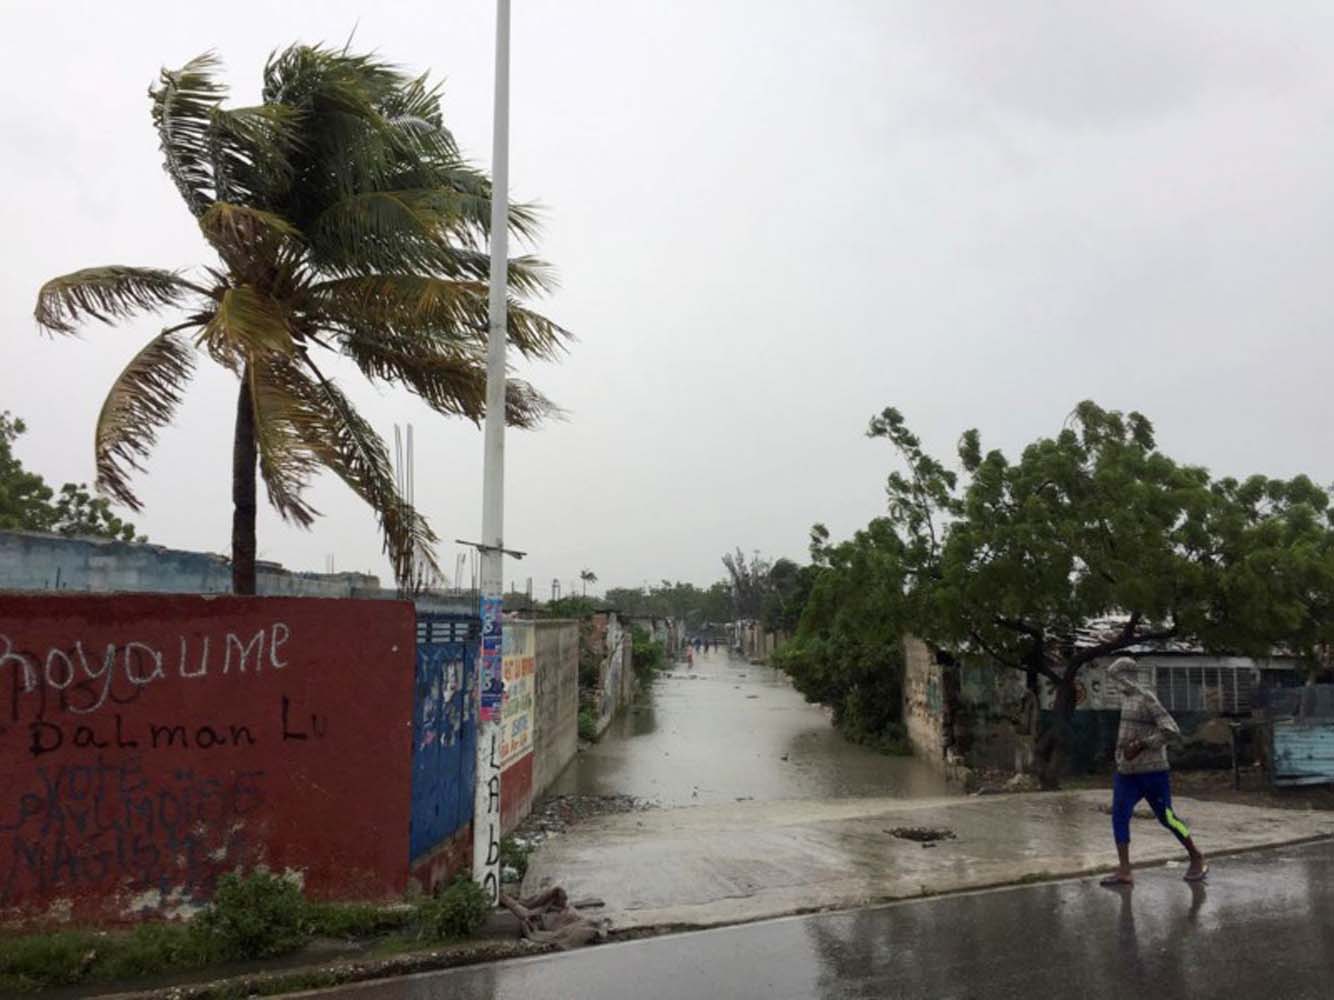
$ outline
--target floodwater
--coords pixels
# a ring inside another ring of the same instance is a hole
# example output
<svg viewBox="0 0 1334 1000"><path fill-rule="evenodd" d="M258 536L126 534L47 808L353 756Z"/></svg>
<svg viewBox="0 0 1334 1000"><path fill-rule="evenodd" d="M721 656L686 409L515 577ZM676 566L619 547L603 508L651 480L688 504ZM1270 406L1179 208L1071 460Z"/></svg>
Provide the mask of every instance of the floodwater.
<svg viewBox="0 0 1334 1000"><path fill-rule="evenodd" d="M696 656L693 668L680 663L658 676L633 705L626 707L599 741L580 752L552 787L552 794L627 794L668 807L747 800L822 799L870 796L917 798L955 794L938 770L917 759L885 755L847 741L832 727L828 710L806 702L782 673L717 650Z"/></svg>

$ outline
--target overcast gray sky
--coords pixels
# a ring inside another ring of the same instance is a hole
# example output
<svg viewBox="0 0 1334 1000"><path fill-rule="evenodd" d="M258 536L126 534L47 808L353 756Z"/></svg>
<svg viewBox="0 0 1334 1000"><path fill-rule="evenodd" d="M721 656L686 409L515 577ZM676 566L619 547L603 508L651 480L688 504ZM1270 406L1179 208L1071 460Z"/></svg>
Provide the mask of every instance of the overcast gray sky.
<svg viewBox="0 0 1334 1000"><path fill-rule="evenodd" d="M812 521L845 536L882 510L888 451L861 436L869 415L890 403L903 410L931 448L948 456L966 426L1008 450L1056 429L1080 398L1148 413L1169 453L1223 473L1307 474L1332 481L1334 225L1334 7L1327 3L806 0L515 0L513 53L512 193L548 208L540 252L558 267L563 287L543 307L580 337L566 362L530 374L572 414L568 423L508 437L506 540L532 556L506 568L506 582L533 576L538 592L591 566L605 587L673 577L706 584L722 575L718 555L734 546L802 558ZM178 267L212 261L160 163L145 93L159 68L216 48L238 101L254 101L266 52L295 40L342 42L355 27L355 45L446 78L446 118L467 151L489 165L493 39L491 0L45 4L0 0L0 185L6 205L0 288L0 404L30 422L20 457L53 482L92 479L91 427L109 381L158 326L151 320L88 329L82 340L46 341L30 319L36 289L48 276L113 262ZM203 365L178 425L165 434L142 488L141 529L163 545L228 551L232 387L222 370ZM418 502L445 540L480 534L481 432L437 417L409 395L347 380L348 389L381 431L416 424ZM390 577L370 513L329 477L313 493L326 517L304 532L261 514L260 555L299 569L365 569Z"/></svg>

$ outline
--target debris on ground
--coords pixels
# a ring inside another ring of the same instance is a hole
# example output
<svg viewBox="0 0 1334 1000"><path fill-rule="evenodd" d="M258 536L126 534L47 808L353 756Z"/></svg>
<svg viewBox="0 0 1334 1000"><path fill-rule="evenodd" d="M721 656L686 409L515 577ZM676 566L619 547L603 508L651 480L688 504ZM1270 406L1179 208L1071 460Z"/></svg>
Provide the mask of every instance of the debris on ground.
<svg viewBox="0 0 1334 1000"><path fill-rule="evenodd" d="M883 831L897 838L921 843L925 846L933 844L940 841L957 839L955 833L947 828L917 827L897 827Z"/></svg>
<svg viewBox="0 0 1334 1000"><path fill-rule="evenodd" d="M1038 779L1034 775L1020 772L1012 775L1002 786L1004 792L1033 792L1038 791L1040 787Z"/></svg>
<svg viewBox="0 0 1334 1000"><path fill-rule="evenodd" d="M520 824L513 834L515 845L521 850L534 850L543 842L563 832L579 821L593 817L644 811L656 807L655 803L640 799L630 795L588 795L574 794L552 796L542 801Z"/></svg>
<svg viewBox="0 0 1334 1000"><path fill-rule="evenodd" d="M606 918L592 918L581 914L580 908L599 908L605 905L601 899L580 900L578 906L570 902L564 889L557 886L520 901L506 894L501 895L501 904L518 918L523 938L542 944L549 944L564 950L606 940L609 922Z"/></svg>

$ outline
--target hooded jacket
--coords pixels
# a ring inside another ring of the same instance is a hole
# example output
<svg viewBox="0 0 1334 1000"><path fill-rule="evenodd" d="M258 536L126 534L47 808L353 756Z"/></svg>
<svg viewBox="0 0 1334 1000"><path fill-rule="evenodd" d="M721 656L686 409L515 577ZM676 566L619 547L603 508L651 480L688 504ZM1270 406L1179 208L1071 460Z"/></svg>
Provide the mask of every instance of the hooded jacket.
<svg viewBox="0 0 1334 1000"><path fill-rule="evenodd" d="M1121 695L1122 703L1116 750L1116 764L1118 772L1124 774L1138 774L1169 770L1167 746L1180 739L1179 727L1151 690L1142 682L1138 665L1133 659L1122 657L1113 662L1108 669L1108 677ZM1144 749L1133 759L1126 759L1125 748L1133 741L1138 741Z"/></svg>

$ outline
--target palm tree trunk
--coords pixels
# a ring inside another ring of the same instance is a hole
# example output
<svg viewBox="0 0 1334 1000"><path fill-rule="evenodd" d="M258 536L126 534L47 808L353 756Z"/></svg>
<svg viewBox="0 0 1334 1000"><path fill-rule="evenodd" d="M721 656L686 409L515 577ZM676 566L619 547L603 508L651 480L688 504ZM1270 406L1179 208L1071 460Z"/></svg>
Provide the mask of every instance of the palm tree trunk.
<svg viewBox="0 0 1334 1000"><path fill-rule="evenodd" d="M242 373L238 398L234 437L232 494L234 507L232 533L232 563L233 593L240 595L253 595L256 591L256 539L257 493L256 475L257 449L255 437L253 404L250 389L249 366Z"/></svg>

